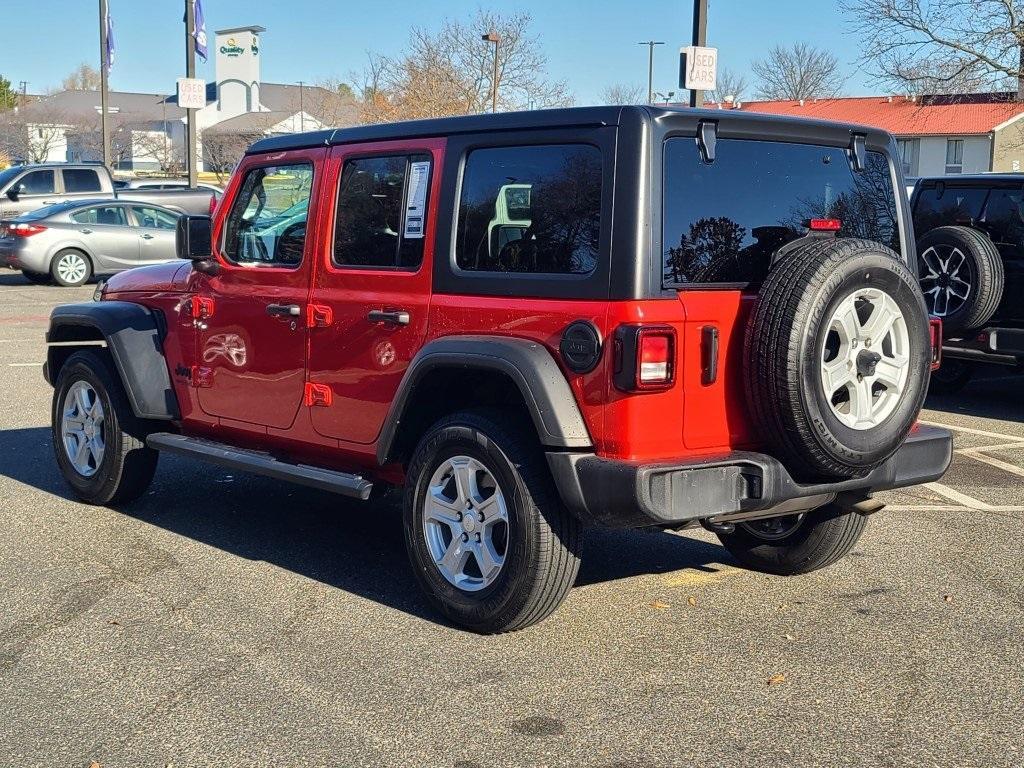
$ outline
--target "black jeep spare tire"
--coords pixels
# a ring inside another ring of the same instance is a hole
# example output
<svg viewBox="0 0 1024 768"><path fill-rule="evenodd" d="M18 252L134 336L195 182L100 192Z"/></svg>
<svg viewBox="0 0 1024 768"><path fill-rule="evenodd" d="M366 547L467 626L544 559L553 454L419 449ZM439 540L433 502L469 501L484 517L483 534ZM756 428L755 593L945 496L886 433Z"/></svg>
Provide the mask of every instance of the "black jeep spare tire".
<svg viewBox="0 0 1024 768"><path fill-rule="evenodd" d="M913 274L892 250L876 242L859 239L812 239L787 251L763 283L756 306L749 319L745 347L749 367L746 382L749 405L761 435L796 479L806 481L856 477L864 474L890 458L905 440L922 406L926 393L930 355L930 339L925 307Z"/></svg>
<svg viewBox="0 0 1024 768"><path fill-rule="evenodd" d="M993 316L1002 298L1004 283L1004 267L1000 253L990 238L983 232L964 226L946 226L932 229L917 241L919 277L928 312L942 319L944 332L958 332L980 328Z"/></svg>

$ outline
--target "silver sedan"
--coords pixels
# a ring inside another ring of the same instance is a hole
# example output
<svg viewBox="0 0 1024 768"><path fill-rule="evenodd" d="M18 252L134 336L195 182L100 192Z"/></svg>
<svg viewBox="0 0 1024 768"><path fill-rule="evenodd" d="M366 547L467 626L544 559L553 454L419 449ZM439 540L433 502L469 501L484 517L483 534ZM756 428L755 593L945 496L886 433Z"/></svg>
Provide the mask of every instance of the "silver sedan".
<svg viewBox="0 0 1024 768"><path fill-rule="evenodd" d="M21 271L26 278L35 283L46 283L52 280L63 286L78 286L97 275L110 274L141 265L169 261L175 258L175 229L180 213L157 205L103 200L79 200L45 207L0 223L0 264Z"/></svg>

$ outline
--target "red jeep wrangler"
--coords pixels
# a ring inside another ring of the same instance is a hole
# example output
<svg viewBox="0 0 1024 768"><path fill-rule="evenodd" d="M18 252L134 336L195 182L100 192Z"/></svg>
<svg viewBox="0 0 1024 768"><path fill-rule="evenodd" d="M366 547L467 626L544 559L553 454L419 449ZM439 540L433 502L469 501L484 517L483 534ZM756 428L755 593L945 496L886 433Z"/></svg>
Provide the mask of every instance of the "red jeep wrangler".
<svg viewBox="0 0 1024 768"><path fill-rule="evenodd" d="M873 129L717 111L609 107L461 117L274 137L255 143L237 169L215 218L185 217L178 229L180 263L130 270L97 288L96 302L58 307L52 314L46 375L55 388L52 415L56 460L75 493L90 504L126 503L147 488L162 450L370 501L376 489L405 485L403 528L415 576L432 603L455 623L484 633L518 629L543 619L559 605L578 574L581 526L709 528L743 566L784 575L830 565L852 549L874 510L870 492L931 481L942 476L952 456L949 433L915 424L927 388L933 344L913 261L914 245L892 139Z"/></svg>

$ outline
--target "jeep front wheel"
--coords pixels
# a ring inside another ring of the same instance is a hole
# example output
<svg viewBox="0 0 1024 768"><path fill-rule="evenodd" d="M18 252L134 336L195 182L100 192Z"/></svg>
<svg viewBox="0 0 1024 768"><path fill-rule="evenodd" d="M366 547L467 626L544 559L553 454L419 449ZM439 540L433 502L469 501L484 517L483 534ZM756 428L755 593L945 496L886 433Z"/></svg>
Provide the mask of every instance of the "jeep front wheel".
<svg viewBox="0 0 1024 768"><path fill-rule="evenodd" d="M403 518L406 544L416 579L431 603L454 623L481 633L495 633L518 630L544 619L558 607L575 581L579 566L579 526L560 502L537 439L496 410L480 409L451 415L434 425L420 441L408 469Z"/></svg>
<svg viewBox="0 0 1024 768"><path fill-rule="evenodd" d="M143 430L128 404L127 396L103 354L91 351L75 352L61 368L55 387L52 405L52 422L53 444L57 462L67 483L83 502L100 505L124 503L140 496L152 481L159 454L145 445Z"/></svg>
<svg viewBox="0 0 1024 768"><path fill-rule="evenodd" d="M752 570L780 575L792 575L810 572L829 566L848 554L855 547L867 524L867 516L832 503L807 513L737 523L733 533L717 533L721 542L742 566Z"/></svg>

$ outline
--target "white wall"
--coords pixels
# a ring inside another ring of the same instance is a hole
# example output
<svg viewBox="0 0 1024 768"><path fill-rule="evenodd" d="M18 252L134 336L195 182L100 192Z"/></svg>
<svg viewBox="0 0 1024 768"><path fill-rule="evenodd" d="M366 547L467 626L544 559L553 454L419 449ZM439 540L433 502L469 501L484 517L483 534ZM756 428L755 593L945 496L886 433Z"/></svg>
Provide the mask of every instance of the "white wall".
<svg viewBox="0 0 1024 768"><path fill-rule="evenodd" d="M920 137L917 170L918 176L940 176L945 174L947 139L956 137L932 137ZM990 170L990 160L991 144L988 136L964 136L963 165L963 174L986 172Z"/></svg>

